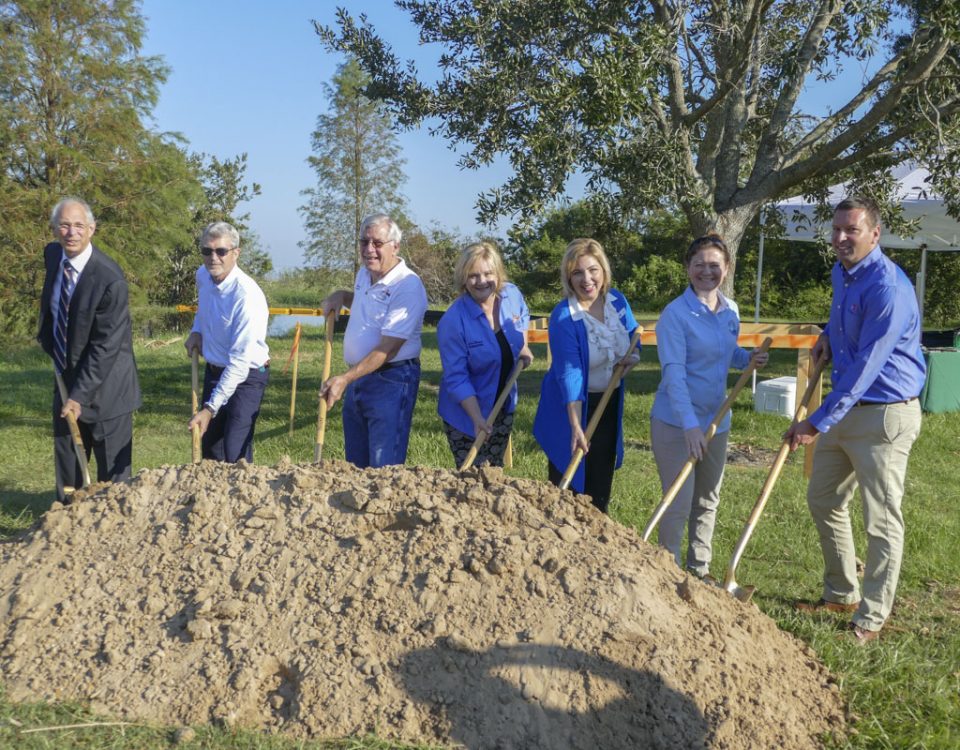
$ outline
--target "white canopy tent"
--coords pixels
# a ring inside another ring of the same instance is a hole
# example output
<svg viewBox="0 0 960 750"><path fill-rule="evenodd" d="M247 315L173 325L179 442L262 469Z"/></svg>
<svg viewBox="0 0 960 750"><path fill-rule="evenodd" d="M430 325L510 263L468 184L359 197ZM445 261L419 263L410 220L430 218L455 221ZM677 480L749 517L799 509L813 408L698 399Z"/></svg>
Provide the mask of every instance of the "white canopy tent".
<svg viewBox="0 0 960 750"><path fill-rule="evenodd" d="M921 320L923 316L927 261L928 252L960 252L960 222L947 215L944 202L932 189L929 170L912 164L903 164L893 170L892 175L898 182L895 194L903 207L904 218L909 220L918 219L919 225L916 234L910 237L903 237L884 231L880 241L881 247L917 249L921 251L921 261L915 284ZM831 229L830 222L819 223L814 220L815 205L804 200L801 195L783 200L776 204L786 219L786 239L798 241L812 241L822 238L829 240ZM828 201L833 206L847 196L847 182L830 187ZM760 276L762 269L763 236L762 231L760 238L757 295L755 310L759 310Z"/></svg>

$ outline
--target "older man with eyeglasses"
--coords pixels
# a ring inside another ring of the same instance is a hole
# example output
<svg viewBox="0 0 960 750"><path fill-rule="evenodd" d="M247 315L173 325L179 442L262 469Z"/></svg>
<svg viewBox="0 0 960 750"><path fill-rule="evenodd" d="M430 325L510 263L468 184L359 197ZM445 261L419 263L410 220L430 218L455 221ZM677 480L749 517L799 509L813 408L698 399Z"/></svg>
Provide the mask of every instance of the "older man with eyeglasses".
<svg viewBox="0 0 960 750"><path fill-rule="evenodd" d="M241 250L238 231L227 222L213 222L204 229L200 241L203 264L197 271L198 306L191 332L184 344L189 356L195 350L201 352L206 362L202 398L203 407L189 421L188 430L199 425L203 458L234 463L242 458L252 463L254 430L269 375L269 352L266 341L269 312L265 296L256 282L236 265Z"/></svg>
<svg viewBox="0 0 960 750"><path fill-rule="evenodd" d="M320 394L330 407L343 397L343 423L346 459L361 468L405 463L413 411L419 386L422 319L427 307L426 291L420 277L398 256L401 233L399 226L388 215L377 214L364 218L360 229L359 244L364 267L358 272L353 291L337 290L321 303L325 315L337 315L343 306L351 309L344 340L344 358L349 369L345 373L330 378L323 384Z"/></svg>
<svg viewBox="0 0 960 750"><path fill-rule="evenodd" d="M132 344L132 327L128 302L128 286L121 268L91 242L97 225L89 204L72 196L59 201L51 212L50 226L57 241L46 246L44 256L46 272L41 299L40 325L37 339L54 364L58 379L63 383L64 398L58 385L53 396L54 449L57 499L64 503L70 499L66 489L82 487L83 474L66 419L71 415L76 419L87 459L92 451L97 463L97 481L121 481L131 476L133 413L142 403Z"/></svg>

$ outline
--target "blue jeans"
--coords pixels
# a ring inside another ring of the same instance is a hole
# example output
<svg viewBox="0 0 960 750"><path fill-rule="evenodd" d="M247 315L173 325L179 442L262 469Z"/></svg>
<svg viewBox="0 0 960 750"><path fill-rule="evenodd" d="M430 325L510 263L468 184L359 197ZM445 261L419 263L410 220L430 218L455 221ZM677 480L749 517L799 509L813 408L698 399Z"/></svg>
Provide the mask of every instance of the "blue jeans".
<svg viewBox="0 0 960 750"><path fill-rule="evenodd" d="M397 363L392 363L351 383L346 389L343 399L343 423L346 460L361 468L405 463L414 407L417 395L421 370L419 360L413 359Z"/></svg>

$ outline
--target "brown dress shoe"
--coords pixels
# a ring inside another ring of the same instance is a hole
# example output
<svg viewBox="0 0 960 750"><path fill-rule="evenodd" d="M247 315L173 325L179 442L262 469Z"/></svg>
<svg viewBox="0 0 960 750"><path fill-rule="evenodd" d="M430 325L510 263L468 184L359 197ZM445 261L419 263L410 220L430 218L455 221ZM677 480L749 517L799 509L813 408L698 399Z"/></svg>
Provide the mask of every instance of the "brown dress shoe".
<svg viewBox="0 0 960 750"><path fill-rule="evenodd" d="M853 623L850 623L850 629L853 633L855 640L858 645L864 645L872 641L879 639L881 632L879 631L875 631L867 630Z"/></svg>
<svg viewBox="0 0 960 750"><path fill-rule="evenodd" d="M815 602L799 601L794 603L795 610L803 613L812 614L828 612L833 613L850 613L855 612L858 608L859 602L847 604L828 601L822 598Z"/></svg>

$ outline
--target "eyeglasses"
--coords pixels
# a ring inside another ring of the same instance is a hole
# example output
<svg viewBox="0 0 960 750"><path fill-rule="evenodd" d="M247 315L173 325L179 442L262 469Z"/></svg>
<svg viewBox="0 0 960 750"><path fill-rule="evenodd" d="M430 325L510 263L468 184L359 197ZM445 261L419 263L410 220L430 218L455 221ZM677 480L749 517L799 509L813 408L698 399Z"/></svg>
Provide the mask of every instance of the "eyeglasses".
<svg viewBox="0 0 960 750"><path fill-rule="evenodd" d="M202 247L200 249L201 254L205 257L210 257L212 253L216 253L218 257L222 258L235 249L236 248L216 247L218 248Z"/></svg>
<svg viewBox="0 0 960 750"><path fill-rule="evenodd" d="M360 248L365 248L372 244L376 250L381 249L384 245L394 241L390 240L385 241L374 239L364 238L359 241Z"/></svg>
<svg viewBox="0 0 960 750"><path fill-rule="evenodd" d="M57 225L58 232L65 234L71 230L71 229L77 232L83 232L89 225L82 223L61 223Z"/></svg>

